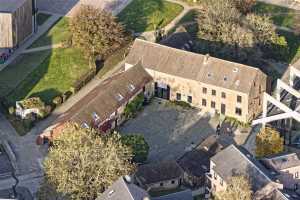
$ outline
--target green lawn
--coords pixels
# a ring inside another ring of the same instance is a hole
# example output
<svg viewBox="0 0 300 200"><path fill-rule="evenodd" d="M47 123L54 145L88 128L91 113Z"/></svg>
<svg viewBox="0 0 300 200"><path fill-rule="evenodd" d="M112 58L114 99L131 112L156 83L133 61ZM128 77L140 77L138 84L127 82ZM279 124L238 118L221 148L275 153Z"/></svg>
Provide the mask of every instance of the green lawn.
<svg viewBox="0 0 300 200"><path fill-rule="evenodd" d="M65 18L62 18L47 32L43 35L30 46L29 48L33 48L43 46L60 43L68 39L71 35L69 30L68 29L68 18L64 17Z"/></svg>
<svg viewBox="0 0 300 200"><path fill-rule="evenodd" d="M265 3L259 2L258 1L254 7L254 11L259 14L267 15L271 15L270 16L274 23L275 24L279 26L285 26L283 27L293 28L295 23L300 23L296 21L295 16L296 14L300 14L300 12L295 10L279 6Z"/></svg>
<svg viewBox="0 0 300 200"><path fill-rule="evenodd" d="M287 60L290 63L292 63L299 59L300 59L300 36L289 32L283 31L278 31L279 34L285 37L289 47L289 54Z"/></svg>
<svg viewBox="0 0 300 200"><path fill-rule="evenodd" d="M44 22L48 20L49 17L50 19L51 15L44 13L38 13L37 18L37 24L40 26L44 24Z"/></svg>
<svg viewBox="0 0 300 200"><path fill-rule="evenodd" d="M38 52L29 54L20 55L16 60L1 71L0 76L0 97L4 97L9 93L15 89L20 83L23 80L38 66L43 62L46 57L50 55L51 51L40 51L42 52Z"/></svg>
<svg viewBox="0 0 300 200"><path fill-rule="evenodd" d="M187 13L185 13L187 14L183 16L178 23L178 25L186 23L189 23L196 22L199 11L197 10L191 10Z"/></svg>
<svg viewBox="0 0 300 200"><path fill-rule="evenodd" d="M136 32L141 32L154 30L154 26L159 24L163 27L173 20L183 9L179 4L168 2L164 0L134 0L118 15L118 19L124 24L128 30L133 30Z"/></svg>
<svg viewBox="0 0 300 200"><path fill-rule="evenodd" d="M87 59L84 58L82 53L79 49L68 48L66 49L54 49L48 57L24 80L19 85L7 98L9 102L13 102L26 98L30 96L38 96L47 103L50 103L55 96L64 92L70 89L74 82L85 73L89 71L90 69Z"/></svg>

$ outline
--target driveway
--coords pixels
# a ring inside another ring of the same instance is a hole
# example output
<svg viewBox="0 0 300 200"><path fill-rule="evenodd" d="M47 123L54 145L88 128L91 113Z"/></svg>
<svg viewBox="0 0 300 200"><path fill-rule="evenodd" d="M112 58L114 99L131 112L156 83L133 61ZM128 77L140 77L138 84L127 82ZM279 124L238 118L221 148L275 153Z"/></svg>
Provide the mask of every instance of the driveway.
<svg viewBox="0 0 300 200"><path fill-rule="evenodd" d="M80 6L81 5L90 5L97 8L105 9L105 10L114 13L112 14L116 14L118 13L132 1L130 0L37 0L37 6L39 10L46 12L62 15L72 16Z"/></svg>
<svg viewBox="0 0 300 200"><path fill-rule="evenodd" d="M120 134L143 134L150 147L150 150L148 160L149 162L174 159L177 159L183 155L185 151L195 144L196 145L201 142L210 135L215 133L215 128L218 123L218 120L202 113L201 113L196 109L185 109L175 106L171 106L165 101L161 101L156 99L149 105L145 107L144 111L140 113L137 117L126 122L120 128Z"/></svg>

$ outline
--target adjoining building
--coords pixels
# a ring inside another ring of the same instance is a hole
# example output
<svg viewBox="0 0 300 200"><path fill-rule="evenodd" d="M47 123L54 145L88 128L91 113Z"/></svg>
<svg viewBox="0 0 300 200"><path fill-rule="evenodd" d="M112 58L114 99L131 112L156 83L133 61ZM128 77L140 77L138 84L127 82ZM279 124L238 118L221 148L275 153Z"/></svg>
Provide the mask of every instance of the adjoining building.
<svg viewBox="0 0 300 200"><path fill-rule="evenodd" d="M67 111L58 117L51 126L46 129L37 139L37 144L42 144L47 141L53 139L64 128L64 124L68 122L74 122L85 128L93 128L105 133L109 131L124 121L123 112L127 104L134 99L137 95L142 94L147 98L151 96L148 88L149 88L152 82L152 77L148 74L144 68L137 64L136 66L112 76L101 83L74 105Z"/></svg>
<svg viewBox="0 0 300 200"><path fill-rule="evenodd" d="M2 50L11 50L15 48L27 39L30 35L34 33L36 29L36 0L1 0L0 5L0 54Z"/></svg>
<svg viewBox="0 0 300 200"><path fill-rule="evenodd" d="M135 178L138 185L148 191L157 191L174 189L178 188L181 184L183 180L183 172L179 165L174 161L161 161L163 162L147 164L139 166L138 170L135 174Z"/></svg>
<svg viewBox="0 0 300 200"><path fill-rule="evenodd" d="M123 176L125 177L121 177L116 181L95 200L150 200L149 195L147 192L133 183L130 176Z"/></svg>
<svg viewBox="0 0 300 200"><path fill-rule="evenodd" d="M262 159L262 162L271 173L283 184L284 188L294 190L299 190L300 188L300 161L298 155L295 153L283 153L281 154L272 156Z"/></svg>
<svg viewBox="0 0 300 200"><path fill-rule="evenodd" d="M293 200L300 199L300 197L296 190L290 190L284 187L284 184L278 180L276 176L269 170L264 166L244 149L241 147L236 147L235 145L231 145L226 148L211 158L210 162L210 171L207 177L208 188L213 193L226 190L228 184L233 176L243 175L248 178L253 192L253 199L258 200Z"/></svg>
<svg viewBox="0 0 300 200"><path fill-rule="evenodd" d="M136 39L128 55L125 60L125 68L127 69L139 63L142 65L153 78L154 82L152 86L155 96L169 100L185 101L196 107L200 108L205 111L212 113L216 113L236 118L238 120L244 122L249 122L261 112L262 108L262 96L264 92L269 91L269 87L267 77L260 69L212 57L208 55L203 55L169 47L159 44Z"/></svg>
<svg viewBox="0 0 300 200"><path fill-rule="evenodd" d="M229 145L223 141L216 135L212 135L207 138L199 145L191 151L187 152L177 161L179 165L184 171L184 184L189 187L191 187L197 190L202 194L205 192L206 180L206 175L210 169L210 158L214 156L214 155L222 150Z"/></svg>

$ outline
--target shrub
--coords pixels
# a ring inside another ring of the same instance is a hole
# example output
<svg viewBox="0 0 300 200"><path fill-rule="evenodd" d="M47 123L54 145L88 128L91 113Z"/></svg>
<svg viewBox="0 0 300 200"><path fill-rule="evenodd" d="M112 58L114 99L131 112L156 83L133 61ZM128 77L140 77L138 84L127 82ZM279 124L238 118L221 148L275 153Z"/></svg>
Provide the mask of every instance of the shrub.
<svg viewBox="0 0 300 200"><path fill-rule="evenodd" d="M142 93L138 95L128 104L127 104L126 108L124 110L124 116L127 118L131 118L135 116L137 112L141 110L143 106L144 98L144 97L143 93Z"/></svg>
<svg viewBox="0 0 300 200"><path fill-rule="evenodd" d="M12 105L11 107L9 107L8 111L10 115L14 115L15 113L15 109Z"/></svg>
<svg viewBox="0 0 300 200"><path fill-rule="evenodd" d="M42 110L40 114L40 118L42 119L45 118L50 115L51 111L52 111L52 107L49 105L48 104L45 108L45 109Z"/></svg>
<svg viewBox="0 0 300 200"><path fill-rule="evenodd" d="M29 130L33 127L34 123L33 119L29 118L30 119L24 119L22 122L23 126L25 130Z"/></svg>
<svg viewBox="0 0 300 200"><path fill-rule="evenodd" d="M73 87L74 92L72 90L72 93L74 93L80 90L83 86L84 86L91 80L95 77L96 73L96 68L94 67L93 69L85 74L75 81L75 84L74 82L72 89Z"/></svg>
<svg viewBox="0 0 300 200"><path fill-rule="evenodd" d="M60 96L56 96L52 101L53 104L57 106L62 104L63 102L63 98Z"/></svg>
<svg viewBox="0 0 300 200"><path fill-rule="evenodd" d="M188 103L184 101L178 101L174 100L169 102L170 105L179 106L183 108L187 109L191 108L191 105Z"/></svg>
<svg viewBox="0 0 300 200"><path fill-rule="evenodd" d="M65 102L72 94L72 92L71 91L67 91L63 93L62 98L63 98L63 102Z"/></svg>
<svg viewBox="0 0 300 200"><path fill-rule="evenodd" d="M145 162L147 159L149 151L149 146L148 144L142 135L125 135L121 137L121 140L123 144L132 148L134 157L133 156L133 161L139 163Z"/></svg>

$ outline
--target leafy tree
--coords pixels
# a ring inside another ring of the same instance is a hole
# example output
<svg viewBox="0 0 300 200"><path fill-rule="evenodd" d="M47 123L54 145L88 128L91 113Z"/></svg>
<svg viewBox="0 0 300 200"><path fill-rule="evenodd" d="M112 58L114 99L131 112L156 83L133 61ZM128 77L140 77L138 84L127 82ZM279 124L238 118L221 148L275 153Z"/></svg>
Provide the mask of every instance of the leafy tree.
<svg viewBox="0 0 300 200"><path fill-rule="evenodd" d="M72 44L83 49L87 56L105 56L109 53L118 49L123 45L127 38L122 25L117 22L115 18L109 13L103 10L95 8L91 6L82 5L78 12L70 21L70 30L72 34Z"/></svg>
<svg viewBox="0 0 300 200"><path fill-rule="evenodd" d="M270 155L282 152L284 149L284 145L283 143L284 141L282 137L281 138L279 132L274 129L270 127L264 127L266 128L262 128L256 137L256 156L259 157L269 156Z"/></svg>
<svg viewBox="0 0 300 200"><path fill-rule="evenodd" d="M138 95L129 103L128 103L124 110L124 113L123 113L126 118L131 118L135 116L137 112L141 110L143 106L144 98L144 94L142 93Z"/></svg>
<svg viewBox="0 0 300 200"><path fill-rule="evenodd" d="M135 166L131 163L132 157L132 150L121 142L120 135L116 134L105 136L100 136L93 130L79 127L77 124L69 123L62 131L60 135L53 141L53 146L50 148L48 156L44 163L45 172L48 184L55 187L56 192L68 197L73 200L83 200L95 199L98 193L101 193L119 177L133 172Z"/></svg>
<svg viewBox="0 0 300 200"><path fill-rule="evenodd" d="M246 177L242 176L233 176L229 182L227 186L225 191L217 192L215 195L217 200L251 200L252 194L251 186L248 179Z"/></svg>
<svg viewBox="0 0 300 200"><path fill-rule="evenodd" d="M138 163L141 163L146 161L148 156L149 150L149 146L148 144L142 135L125 135L121 137L121 142L122 140L123 144L132 148L134 157L133 158L134 161Z"/></svg>
<svg viewBox="0 0 300 200"><path fill-rule="evenodd" d="M206 0L204 4L205 6L205 11L199 14L198 21L198 34L201 39L208 41L206 49L208 49L206 53L211 53L216 56L240 62L251 64L256 63L258 59L262 58L263 55L268 55L278 59L277 55L282 53L281 48L287 48L284 42L275 31L275 27L270 19L265 16L260 16L252 13L242 12L238 9L237 2L240 4L247 0Z"/></svg>
<svg viewBox="0 0 300 200"><path fill-rule="evenodd" d="M234 0L236 5L236 8L241 12L244 14L246 14L250 12L255 4L256 4L256 0Z"/></svg>

